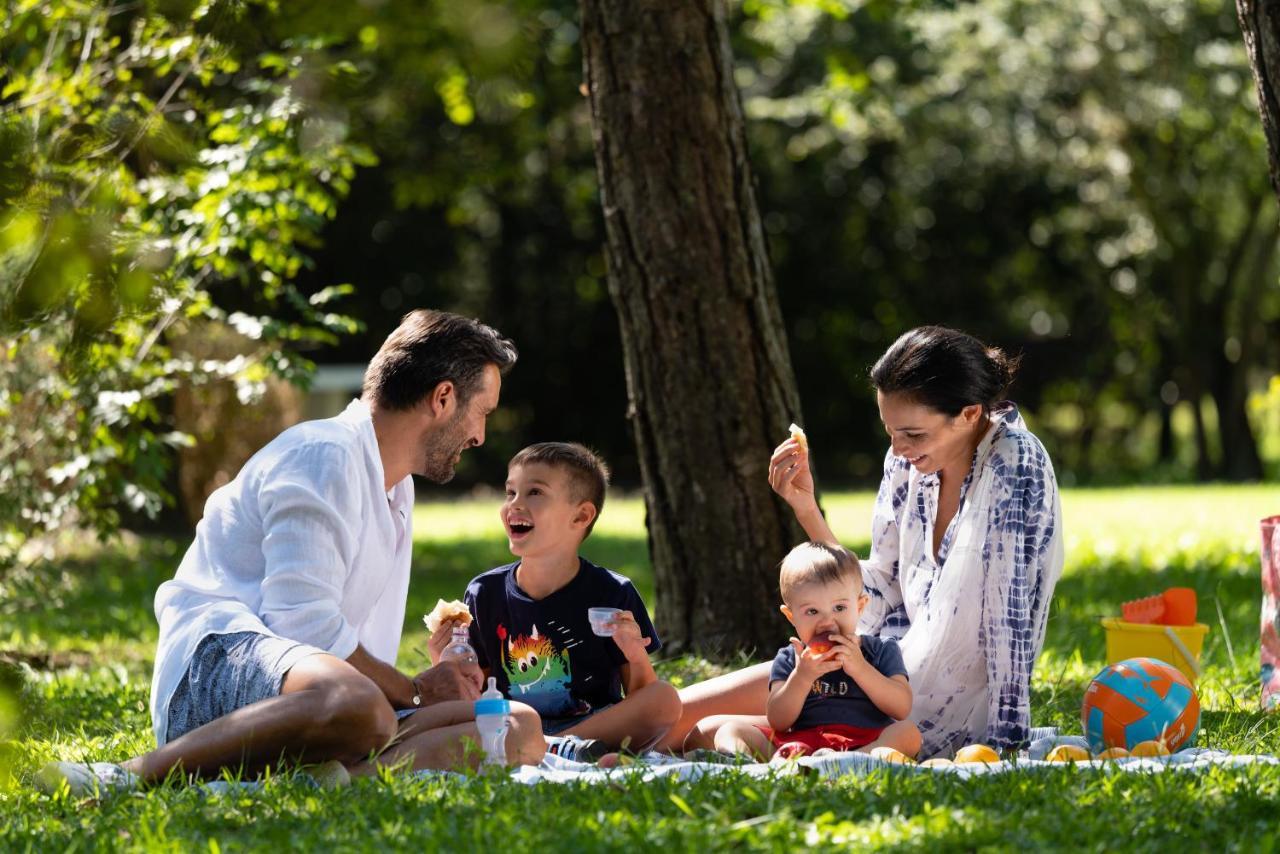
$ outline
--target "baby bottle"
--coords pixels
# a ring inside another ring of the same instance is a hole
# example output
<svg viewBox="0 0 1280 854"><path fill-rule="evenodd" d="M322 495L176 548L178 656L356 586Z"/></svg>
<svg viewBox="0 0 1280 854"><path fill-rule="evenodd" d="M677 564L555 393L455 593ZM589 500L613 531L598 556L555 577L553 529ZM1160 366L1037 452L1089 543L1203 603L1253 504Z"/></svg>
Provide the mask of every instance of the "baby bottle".
<svg viewBox="0 0 1280 854"><path fill-rule="evenodd" d="M485 767L506 767L505 740L509 724L510 703L496 687L496 677L489 677L487 689L474 704L475 722L481 738L481 745L485 754L483 761Z"/></svg>
<svg viewBox="0 0 1280 854"><path fill-rule="evenodd" d="M469 643L468 636L468 629L464 627L454 627L452 631L451 641L443 650L440 657L440 661L456 661L460 664L469 664L474 665L478 663L476 652Z"/></svg>

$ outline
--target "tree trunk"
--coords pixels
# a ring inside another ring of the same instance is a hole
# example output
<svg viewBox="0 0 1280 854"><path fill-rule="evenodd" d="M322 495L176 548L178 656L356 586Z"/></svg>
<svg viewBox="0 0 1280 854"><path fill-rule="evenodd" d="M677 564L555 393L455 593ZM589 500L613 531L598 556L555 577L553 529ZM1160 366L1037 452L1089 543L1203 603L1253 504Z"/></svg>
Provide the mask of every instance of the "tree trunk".
<svg viewBox="0 0 1280 854"><path fill-rule="evenodd" d="M1236 0L1237 10L1246 49L1258 91L1260 113L1268 144L1270 181L1274 192L1280 197L1280 101L1276 87L1280 85L1280 3L1275 0Z"/></svg>
<svg viewBox="0 0 1280 854"><path fill-rule="evenodd" d="M778 609L777 562L803 535L787 507L770 491L766 472L771 449L786 437L789 420L800 421L799 401L749 168L743 114L734 82L723 0L582 0L582 40L607 241L609 290L620 322L629 397L629 412L644 481L649 542L662 629L672 648L717 651L776 648L787 635Z"/></svg>

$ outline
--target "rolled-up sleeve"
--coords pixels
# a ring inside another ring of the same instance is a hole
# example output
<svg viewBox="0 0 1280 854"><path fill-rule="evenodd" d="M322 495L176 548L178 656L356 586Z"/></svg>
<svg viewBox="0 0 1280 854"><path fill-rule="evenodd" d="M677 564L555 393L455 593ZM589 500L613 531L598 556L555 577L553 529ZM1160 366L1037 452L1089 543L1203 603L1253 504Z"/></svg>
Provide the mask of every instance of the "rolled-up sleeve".
<svg viewBox="0 0 1280 854"><path fill-rule="evenodd" d="M354 534L364 513L359 486L363 475L351 452L341 446L324 444L301 447L285 455L267 475L259 494L259 507L262 515L265 570L262 586L261 616L268 629L282 637L311 645L345 660L358 646L358 633L341 612L342 595L358 548Z"/></svg>

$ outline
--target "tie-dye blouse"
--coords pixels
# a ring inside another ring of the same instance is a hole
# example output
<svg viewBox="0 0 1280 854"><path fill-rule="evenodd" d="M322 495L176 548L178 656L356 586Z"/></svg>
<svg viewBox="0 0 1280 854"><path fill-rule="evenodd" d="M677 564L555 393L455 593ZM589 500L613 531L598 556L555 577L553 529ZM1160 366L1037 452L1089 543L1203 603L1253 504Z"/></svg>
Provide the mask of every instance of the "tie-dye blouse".
<svg viewBox="0 0 1280 854"><path fill-rule="evenodd" d="M924 737L923 755L945 754L966 744L984 742L1002 750L1024 745L1030 728L1029 698L1032 667L1042 647L1051 596L1063 564L1060 500L1052 464L1041 442L1029 431L1014 405L1006 402L991 413L992 425L975 452L973 468L962 486L959 509L943 536L936 561L932 547L940 484L937 474L921 475L904 459L888 453L873 518L871 555L863 564L864 584L871 599L861 618L860 632L900 640L915 695L912 714Z"/></svg>

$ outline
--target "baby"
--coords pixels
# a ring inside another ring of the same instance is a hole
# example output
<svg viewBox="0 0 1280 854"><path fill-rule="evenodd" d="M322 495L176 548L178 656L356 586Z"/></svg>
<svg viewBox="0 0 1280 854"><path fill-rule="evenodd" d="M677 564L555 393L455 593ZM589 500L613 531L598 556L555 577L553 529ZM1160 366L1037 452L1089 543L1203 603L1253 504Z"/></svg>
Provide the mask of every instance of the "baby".
<svg viewBox="0 0 1280 854"><path fill-rule="evenodd" d="M724 752L749 752L762 759L798 757L823 749L868 751L886 745L914 758L921 746L920 732L907 718L912 707L912 693L898 646L893 640L858 635L855 631L858 618L869 597L863 590L859 563L854 555L842 547L810 541L793 548L780 565L781 610L794 627L797 635L777 653L771 673L767 711L768 727L757 727L743 720L728 722L715 733L715 748Z"/></svg>

